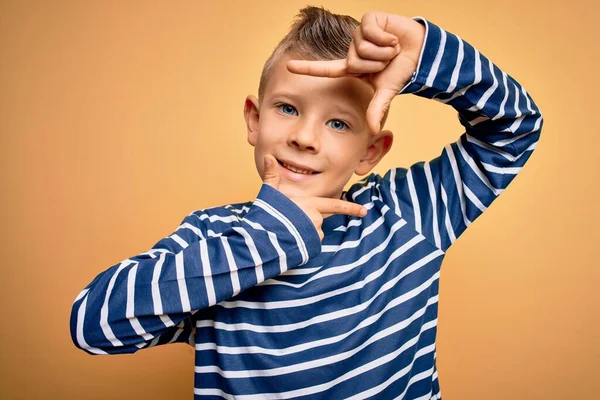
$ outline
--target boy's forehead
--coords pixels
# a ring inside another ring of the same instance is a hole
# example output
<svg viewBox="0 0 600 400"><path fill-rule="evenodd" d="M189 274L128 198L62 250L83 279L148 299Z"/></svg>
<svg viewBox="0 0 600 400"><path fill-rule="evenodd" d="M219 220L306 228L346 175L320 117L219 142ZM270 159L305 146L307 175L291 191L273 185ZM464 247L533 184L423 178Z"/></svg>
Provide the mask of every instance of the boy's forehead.
<svg viewBox="0 0 600 400"><path fill-rule="evenodd" d="M315 97L322 99L334 100L339 104L346 104L362 112L366 111L374 93L373 87L361 79L354 77L331 78L321 77L317 77L292 73L288 71L286 65L289 60L302 59L289 54L284 54L278 58L274 64L265 93L266 98L275 95L288 95L288 97Z"/></svg>

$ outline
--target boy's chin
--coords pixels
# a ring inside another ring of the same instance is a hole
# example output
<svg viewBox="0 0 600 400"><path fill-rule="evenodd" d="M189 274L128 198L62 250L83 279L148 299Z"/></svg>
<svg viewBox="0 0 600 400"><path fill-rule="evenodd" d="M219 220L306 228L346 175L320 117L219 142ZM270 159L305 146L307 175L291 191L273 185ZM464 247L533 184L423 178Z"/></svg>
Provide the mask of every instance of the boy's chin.
<svg viewBox="0 0 600 400"><path fill-rule="evenodd" d="M303 186L293 182L281 182L279 187L279 191L289 198L302 197L331 197L326 193L325 193L317 187L301 187Z"/></svg>

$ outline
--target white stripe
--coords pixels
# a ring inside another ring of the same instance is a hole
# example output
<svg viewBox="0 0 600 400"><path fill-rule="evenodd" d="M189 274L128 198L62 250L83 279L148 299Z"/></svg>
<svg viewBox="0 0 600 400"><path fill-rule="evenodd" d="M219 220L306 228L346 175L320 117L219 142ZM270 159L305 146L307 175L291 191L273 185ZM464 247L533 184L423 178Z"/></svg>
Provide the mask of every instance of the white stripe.
<svg viewBox="0 0 600 400"><path fill-rule="evenodd" d="M497 115L491 118L493 120L497 120L501 118L505 115L505 106L510 92L507 85L507 74L503 71L501 71L503 79L504 90L505 94L500 106L499 111Z"/></svg>
<svg viewBox="0 0 600 400"><path fill-rule="evenodd" d="M515 175L519 173L521 171L522 167L498 167L494 165L481 162L482 165L485 169L487 171L500 174L511 174Z"/></svg>
<svg viewBox="0 0 600 400"><path fill-rule="evenodd" d="M407 181L412 204L413 205L415 224L415 230L420 233L422 233L421 220L421 216L419 202L414 183L412 173L412 168L408 170L407 177Z"/></svg>
<svg viewBox="0 0 600 400"><path fill-rule="evenodd" d="M239 294L240 290L240 283L238 273L238 268L232 253L226 236L221 236L221 239L228 263L229 269L232 272L230 273L233 291L233 295Z"/></svg>
<svg viewBox="0 0 600 400"><path fill-rule="evenodd" d="M494 66L492 62L488 58L488 65L490 69L490 73L493 79L493 83L491 87L487 89L485 93L480 97L477 103L473 106L467 109L469 111L481 111L485 106L485 104L498 87L498 81L495 75L494 70Z"/></svg>
<svg viewBox="0 0 600 400"><path fill-rule="evenodd" d="M506 131L514 133L517 131L520 126L522 122L526 117L525 115L519 117L514 120L510 127L504 130L506 133Z"/></svg>
<svg viewBox="0 0 600 400"><path fill-rule="evenodd" d="M401 217L401 213L399 205L399 200L396 191L397 191L396 186L396 169L391 169L390 172L390 190L392 198L394 205L395 214Z"/></svg>
<svg viewBox="0 0 600 400"><path fill-rule="evenodd" d="M373 297L355 306L315 316L306 320L288 324L274 325L257 325L249 323L236 323L230 324L217 321L197 321L196 328L209 327L213 327L217 329L229 331L236 331L247 330L255 332L275 333L282 332L288 332L301 329L309 326L345 317L362 311L368 307L374 300L394 286L400 279L409 274L422 267L434 259L444 254L440 250L436 250L412 264L393 279L382 285ZM344 288L334 291L338 294L362 289L368 283L381 276L390 263L405 249L399 248L389 257L385 264L381 269L370 274L365 280L357 282ZM329 297L329 293L322 295Z"/></svg>
<svg viewBox="0 0 600 400"><path fill-rule="evenodd" d="M461 38L455 35L455 36L458 41L459 46L458 47L457 59L455 67L451 78L451 82L449 86L446 90L447 93L452 92L456 88L458 81L460 69L464 58L464 46L463 42Z"/></svg>
<svg viewBox="0 0 600 400"><path fill-rule="evenodd" d="M428 187L428 189L432 207L432 226L435 244L439 248L441 248L441 242L438 224L437 211L437 195L434 188L432 175L429 161L424 164L424 170Z"/></svg>
<svg viewBox="0 0 600 400"><path fill-rule="evenodd" d="M187 248L189 245L187 242L178 235L177 234L173 234L169 237L179 244L182 248L183 249Z"/></svg>
<svg viewBox="0 0 600 400"><path fill-rule="evenodd" d="M308 275L318 271L323 267L321 266L313 268L300 268L296 269L296 268L288 270L283 274L281 274L285 276L300 275Z"/></svg>
<svg viewBox="0 0 600 400"><path fill-rule="evenodd" d="M183 252L178 252L175 256L176 274L178 287L180 294L180 299L182 307L182 312L187 312L191 311L191 307L187 287L185 276L184 261L184 257ZM205 241L200 241L200 244L205 243Z"/></svg>
<svg viewBox="0 0 600 400"><path fill-rule="evenodd" d="M278 356L284 356L327 345L338 343L360 330L378 323L381 317L387 312L407 302L429 288L430 284L427 285L423 284L420 287L405 293L389 302L382 310L374 314L363 320L351 330L339 335L311 341L292 346L281 348L265 348L257 346L241 346L237 347L221 346L212 342L197 344L195 350L202 351L209 350L216 351L220 354L264 354ZM428 306L438 301L438 296L434 296L429 298L425 306L421 309L416 311L413 315L398 323L404 328L423 315ZM439 278L439 273L436 273L430 282Z"/></svg>
<svg viewBox="0 0 600 400"><path fill-rule="evenodd" d="M255 244L252 238L245 229L238 227L232 227L232 229L240 234L244 239L249 252L252 258L252 261L254 265L254 270L256 275L257 283L261 283L265 280L264 273L262 265L263 263Z"/></svg>
<svg viewBox="0 0 600 400"><path fill-rule="evenodd" d="M267 234L271 243L276 250L277 251L280 269L280 273L286 272L288 268L287 261L287 256L279 244L277 236L274 232L267 231L258 223L245 219L246 223L255 229L267 232Z"/></svg>
<svg viewBox="0 0 600 400"><path fill-rule="evenodd" d="M529 135L532 132L525 132L527 133L520 134L507 139L500 140L495 142L491 143L492 146L497 147L503 147L520 139Z"/></svg>
<svg viewBox="0 0 600 400"><path fill-rule="evenodd" d="M213 283L211 267L210 262L206 241L200 241L200 253L203 273L203 277L208 299L208 306L216 305L216 297L214 289L214 283Z"/></svg>
<svg viewBox="0 0 600 400"><path fill-rule="evenodd" d="M441 196L445 209L445 224L446 230L450 239L451 245L456 239L456 238L451 222L450 217L450 213L448 207L448 201L447 194L442 184L441 186L440 184Z"/></svg>
<svg viewBox="0 0 600 400"><path fill-rule="evenodd" d="M438 72L439 67L444 53L446 41L447 36L445 30L440 30L441 35L440 42L436 56L427 79L425 85L429 87L433 87L433 83Z"/></svg>
<svg viewBox="0 0 600 400"><path fill-rule="evenodd" d="M476 138L469 134L465 134L467 141L493 152L503 157L509 161L514 162L516 157L507 152L503 151L487 142L484 142Z"/></svg>
<svg viewBox="0 0 600 400"><path fill-rule="evenodd" d="M453 174L456 190L457 188L457 193L465 225L467 227L472 223L468 218L466 212L466 205L464 201L465 194L464 196L463 184L458 167L455 155L451 145L449 144L445 146L446 153L449 159Z"/></svg>
<svg viewBox="0 0 600 400"><path fill-rule="evenodd" d="M181 334L182 332L183 334L184 329L177 329L173 337L167 344L175 342Z"/></svg>
<svg viewBox="0 0 600 400"><path fill-rule="evenodd" d="M85 295L88 293L89 289L90 288L86 288L80 292L73 303L73 304L77 302L79 300Z"/></svg>
<svg viewBox="0 0 600 400"><path fill-rule="evenodd" d="M167 315L163 314L163 310L160 291L159 281L162 270L162 266L164 262L166 255L165 253L161 253L159 259L155 265L153 272L153 276L151 286L152 297L154 310L155 315L159 316L161 320L167 328L175 324Z"/></svg>
<svg viewBox="0 0 600 400"><path fill-rule="evenodd" d="M341 383L374 369L393 360L405 351L417 344L423 332L436 326L438 320L434 320L422 325L421 329L418 335L408 340L399 348L383 357L374 360L346 373L331 381L305 388L293 390L285 392L271 393L263 393L247 395L238 395L234 397L238 400L255 399L277 399L291 397L312 395L329 389ZM414 363L414 359L433 351L432 345L419 350L415 354L413 362L398 372L395 376L400 374L404 375L410 372ZM199 395L220 395L227 398L234 398L218 389L195 389L194 392Z"/></svg>
<svg viewBox="0 0 600 400"><path fill-rule="evenodd" d="M200 239L204 239L201 229L187 222L182 224L178 227L177 231L180 229L188 229L190 230L197 235Z"/></svg>
<svg viewBox="0 0 600 400"><path fill-rule="evenodd" d="M420 357L431 353L435 348L435 344L430 345L417 350L411 363L397 372L381 384L355 395L347 398L347 400L367 398L378 394L394 382L407 374L412 372L414 361ZM410 385L415 382L431 376L432 369L416 374L410 378L403 392L397 398L403 399ZM418 336L426 330L422 329Z"/></svg>
<svg viewBox="0 0 600 400"><path fill-rule="evenodd" d="M470 155L464 148L460 140L456 142L456 143L463 158L471 168L472 170L479 178L492 193L497 197L504 189L498 189L493 186L483 172L479 169L477 165Z"/></svg>
<svg viewBox="0 0 600 400"><path fill-rule="evenodd" d="M196 366L195 373L217 373L227 379L265 377L269 377L299 372L341 362L355 355L371 344L375 343L401 331L409 325L415 320L423 316L429 305L438 301L435 295L432 302L430 298L425 306L415 312L408 318L379 331L358 346L347 351L334 354L330 356L275 368L256 370L223 370L218 365ZM421 292L429 288L433 282L439 278L439 272L436 272L430 279L411 291L417 291Z"/></svg>
<svg viewBox="0 0 600 400"><path fill-rule="evenodd" d="M87 302L88 297L86 296L79 306L77 314L76 339L81 348L85 349L95 354L108 354L108 353L100 349L90 346L86 341L84 337L83 331L83 327L85 318L85 313Z"/></svg>
<svg viewBox="0 0 600 400"><path fill-rule="evenodd" d="M391 227L386 239L377 246L354 262L349 264L344 264L326 269L310 278L305 282L298 284L288 284L297 288L301 287L313 281L334 275L339 275L353 270L368 262L371 258L385 250L387 245L392 241L395 232L407 224L405 220L399 220ZM233 301L226 301L219 304L223 307L228 308L236 308L240 307L256 309L269 309L288 308L300 306L323 300L332 296L340 294L334 291L307 298L297 298L290 300L263 302ZM402 248L416 239L418 244L421 239L417 236L400 248Z"/></svg>
<svg viewBox="0 0 600 400"><path fill-rule="evenodd" d="M141 325L137 317L135 317L135 281L137 272L137 268L139 264L138 263L129 270L127 284L127 295L126 314L126 318L128 319L136 333L140 336L145 340L150 340L154 338L153 334L148 334Z"/></svg>
<svg viewBox="0 0 600 400"><path fill-rule="evenodd" d="M202 221L206 219L208 219L211 223L217 221L225 223L232 223L237 222L239 221L239 217L235 215L227 216L223 216L213 215L209 216L209 215L204 213L199 216L195 214L193 214L197 217Z"/></svg>
<svg viewBox="0 0 600 400"><path fill-rule="evenodd" d="M474 67L475 77L473 83L459 90L453 94L450 98L443 100L435 99L445 104L449 103L456 98L463 95L467 90L481 82L482 78L481 63L480 54L477 49L473 49L474 51L475 66Z"/></svg>
<svg viewBox="0 0 600 400"><path fill-rule="evenodd" d="M486 212L487 208L477 197L470 189L466 184L462 186L464 187L463 188L467 198L482 212L480 213Z"/></svg>
<svg viewBox="0 0 600 400"><path fill-rule="evenodd" d="M309 259L309 254L305 244L300 234L296 228L287 217L280 212L269 204L260 199L255 199L254 204L266 211L269 214L281 222L288 230L297 243L302 259L301 266L307 263Z"/></svg>
<svg viewBox="0 0 600 400"><path fill-rule="evenodd" d="M375 185L375 182L369 182L368 184L355 191L352 195L352 199L355 201L358 196L367 190Z"/></svg>
<svg viewBox="0 0 600 400"><path fill-rule="evenodd" d="M101 328L103 332L107 339L111 342L114 347L118 347L123 346L122 342L116 338L108 322L108 317L109 309L108 304L111 293L118 275L123 269L129 265L135 263L131 260L127 259L122 262L110 278L109 282L105 296L104 302L101 309L100 318L100 322Z"/></svg>

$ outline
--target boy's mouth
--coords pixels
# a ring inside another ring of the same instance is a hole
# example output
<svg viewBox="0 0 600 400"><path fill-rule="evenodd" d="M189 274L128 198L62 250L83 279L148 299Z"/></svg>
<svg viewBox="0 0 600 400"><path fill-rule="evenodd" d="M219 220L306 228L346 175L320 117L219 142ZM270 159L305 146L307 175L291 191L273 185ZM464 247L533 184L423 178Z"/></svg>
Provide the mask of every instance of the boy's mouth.
<svg viewBox="0 0 600 400"><path fill-rule="evenodd" d="M277 159L278 163L284 168L297 174L310 175L315 175L320 173L321 172L317 171L301 166L292 164L291 162L285 160L281 160Z"/></svg>

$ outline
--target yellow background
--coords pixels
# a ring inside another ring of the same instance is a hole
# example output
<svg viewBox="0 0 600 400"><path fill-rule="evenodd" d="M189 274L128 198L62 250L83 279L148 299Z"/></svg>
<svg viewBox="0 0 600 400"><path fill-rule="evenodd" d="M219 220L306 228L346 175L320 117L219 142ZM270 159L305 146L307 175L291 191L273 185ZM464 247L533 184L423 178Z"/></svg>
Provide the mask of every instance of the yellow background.
<svg viewBox="0 0 600 400"><path fill-rule="evenodd" d="M256 94L262 65L305 1L220 2L16 1L0 1L0 140L2 247L0 357L0 399L192 399L193 386L193 348L182 344L143 350L134 355L90 356L74 347L69 334L69 316L75 295L99 273L121 260L145 251L170 232L193 210L254 199L261 183L255 169L242 114L245 95ZM599 8L595 1L362 1L331 1L316 4L359 19L366 11L379 10L409 16L420 15L463 38L524 85L545 115L545 127L537 149L520 175L480 219L450 249L442 267L438 346L439 377L444 399L552 399L599 398L600 350L598 233L599 113ZM389 168L436 157L446 143L456 140L463 130L452 107L406 94L395 99L387 126L395 132L394 147L375 171L382 174Z"/></svg>

